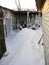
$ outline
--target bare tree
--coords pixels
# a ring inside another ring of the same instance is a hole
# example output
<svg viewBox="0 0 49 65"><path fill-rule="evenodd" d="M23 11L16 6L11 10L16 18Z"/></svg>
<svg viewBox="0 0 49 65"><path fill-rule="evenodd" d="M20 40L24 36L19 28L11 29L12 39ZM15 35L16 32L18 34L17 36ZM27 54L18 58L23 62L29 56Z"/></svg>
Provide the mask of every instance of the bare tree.
<svg viewBox="0 0 49 65"><path fill-rule="evenodd" d="M16 1L16 0L15 1L15 3L17 7L18 11L22 11L21 10L20 0L18 0L18 5Z"/></svg>

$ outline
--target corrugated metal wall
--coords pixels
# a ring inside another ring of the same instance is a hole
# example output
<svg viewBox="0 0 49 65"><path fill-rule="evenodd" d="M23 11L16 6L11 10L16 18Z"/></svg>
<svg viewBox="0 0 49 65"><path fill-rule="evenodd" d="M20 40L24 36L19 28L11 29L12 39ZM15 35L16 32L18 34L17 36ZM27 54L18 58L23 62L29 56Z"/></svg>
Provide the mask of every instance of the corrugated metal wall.
<svg viewBox="0 0 49 65"><path fill-rule="evenodd" d="M44 39L44 47L45 59L45 65L49 65L49 0L46 0L46 1L42 10L42 23L43 27Z"/></svg>

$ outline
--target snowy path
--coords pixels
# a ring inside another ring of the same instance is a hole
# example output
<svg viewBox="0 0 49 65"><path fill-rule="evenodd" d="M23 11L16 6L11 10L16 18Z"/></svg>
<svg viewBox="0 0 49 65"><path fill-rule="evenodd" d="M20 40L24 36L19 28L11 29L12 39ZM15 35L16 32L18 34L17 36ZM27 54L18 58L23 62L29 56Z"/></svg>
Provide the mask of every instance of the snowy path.
<svg viewBox="0 0 49 65"><path fill-rule="evenodd" d="M39 40L42 35L42 31L40 27L38 30L33 30L25 28L26 29L21 30L20 32L16 34L15 32L13 37L11 34L10 37L6 39L7 51L8 49L9 55L7 57L3 57L1 61L0 60L0 65L44 65L44 56L43 52L44 54L43 50L43 46L40 44L42 43L38 44L38 42ZM12 38L11 39L11 37L12 37Z"/></svg>

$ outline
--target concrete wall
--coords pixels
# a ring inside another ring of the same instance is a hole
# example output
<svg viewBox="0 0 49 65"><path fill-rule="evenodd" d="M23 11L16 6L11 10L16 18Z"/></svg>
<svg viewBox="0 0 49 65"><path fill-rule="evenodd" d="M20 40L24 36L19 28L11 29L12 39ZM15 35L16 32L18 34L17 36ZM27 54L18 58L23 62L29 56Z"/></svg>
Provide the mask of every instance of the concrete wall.
<svg viewBox="0 0 49 65"><path fill-rule="evenodd" d="M49 65L49 0L46 0L46 1L43 7L42 12L42 24L43 28L44 40L44 47L45 59L45 65Z"/></svg>

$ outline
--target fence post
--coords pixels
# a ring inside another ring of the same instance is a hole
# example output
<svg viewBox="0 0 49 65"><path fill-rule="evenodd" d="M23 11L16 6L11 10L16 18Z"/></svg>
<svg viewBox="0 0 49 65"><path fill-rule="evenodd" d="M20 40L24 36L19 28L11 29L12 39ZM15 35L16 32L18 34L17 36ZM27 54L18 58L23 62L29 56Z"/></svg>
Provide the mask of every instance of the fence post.
<svg viewBox="0 0 49 65"><path fill-rule="evenodd" d="M29 21L30 23L29 18L29 11L27 11L27 28L29 28Z"/></svg>

